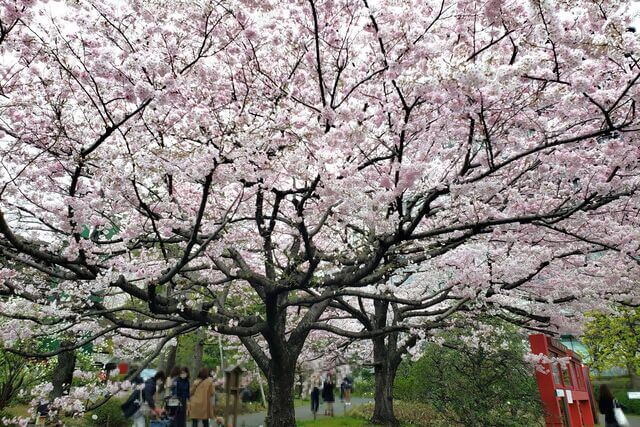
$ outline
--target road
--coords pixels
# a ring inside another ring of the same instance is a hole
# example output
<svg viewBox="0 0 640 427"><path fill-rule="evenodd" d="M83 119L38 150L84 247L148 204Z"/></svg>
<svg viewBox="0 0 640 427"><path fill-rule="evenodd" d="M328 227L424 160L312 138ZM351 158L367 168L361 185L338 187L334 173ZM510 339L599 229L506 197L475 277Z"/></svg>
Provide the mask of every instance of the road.
<svg viewBox="0 0 640 427"><path fill-rule="evenodd" d="M261 412L257 413L239 415L237 426L240 427L264 427L264 419L266 415L266 412ZM306 420L313 419L313 415L310 408L310 402L306 402L306 404L295 408L296 412L296 420ZM344 415L345 412L348 407L338 401L334 405L334 412L336 416ZM365 403L372 402L372 399L354 397L352 400L352 405L351 407ZM324 410L321 403L317 419L324 418L323 412Z"/></svg>

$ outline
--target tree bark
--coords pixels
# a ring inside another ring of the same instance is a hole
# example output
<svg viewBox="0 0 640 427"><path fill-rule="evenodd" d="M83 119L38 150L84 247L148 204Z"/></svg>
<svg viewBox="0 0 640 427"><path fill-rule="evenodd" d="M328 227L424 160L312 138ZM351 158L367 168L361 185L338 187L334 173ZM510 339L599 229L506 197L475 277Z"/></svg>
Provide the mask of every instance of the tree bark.
<svg viewBox="0 0 640 427"><path fill-rule="evenodd" d="M398 427L400 424L394 413L393 404L393 386L398 366L391 360L392 358L385 344L385 337L373 339L374 347L375 394L375 403L373 416L371 420L373 424L391 427Z"/></svg>
<svg viewBox="0 0 640 427"><path fill-rule="evenodd" d="M168 375L169 375L176 364L177 348L177 344L170 347L169 348L166 355L164 366L164 370L168 377Z"/></svg>
<svg viewBox="0 0 640 427"><path fill-rule="evenodd" d="M53 389L51 393L51 398L61 397L64 393L64 392L69 390L73 377L73 373L75 369L76 358L75 351L63 351L57 357L57 364L52 374L52 381ZM72 344L68 342L62 342L61 346L68 346Z"/></svg>
<svg viewBox="0 0 640 427"><path fill-rule="evenodd" d="M295 363L278 363L279 361L272 359L269 364L269 371L267 376L269 388L268 393L268 408L265 423L267 427L290 427L296 425L294 403L294 379Z"/></svg>
<svg viewBox="0 0 640 427"><path fill-rule="evenodd" d="M204 349L204 340L205 342L204 334L204 330L200 327L197 332L197 340L195 344L194 351L194 358L192 368L192 377L195 378L198 374L202 366L203 355Z"/></svg>

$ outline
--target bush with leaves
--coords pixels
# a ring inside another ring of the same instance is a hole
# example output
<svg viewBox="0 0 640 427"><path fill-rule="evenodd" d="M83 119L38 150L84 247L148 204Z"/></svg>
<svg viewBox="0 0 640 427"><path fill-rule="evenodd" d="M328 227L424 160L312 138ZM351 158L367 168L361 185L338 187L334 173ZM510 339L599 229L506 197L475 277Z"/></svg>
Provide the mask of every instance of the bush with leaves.
<svg viewBox="0 0 640 427"><path fill-rule="evenodd" d="M395 384L395 397L405 401L428 402L451 423L471 427L492 426L515 427L540 425L542 418L542 409L532 367L522 358L528 348L523 338L511 326L493 323L492 325L477 324L478 329L459 332L441 337L443 341L439 344L432 343L426 344L422 357L414 362L406 361L401 365Z"/></svg>
<svg viewBox="0 0 640 427"><path fill-rule="evenodd" d="M105 427L125 427L129 425L130 421L124 415L122 411L121 406L125 399L113 398L110 399L104 404L85 416L84 421L86 426Z"/></svg>
<svg viewBox="0 0 640 427"><path fill-rule="evenodd" d="M0 411L2 411L8 406L19 401L21 396L30 397L27 392L36 384L41 382L48 376L51 369L51 363L40 361L32 361L6 351L0 349Z"/></svg>

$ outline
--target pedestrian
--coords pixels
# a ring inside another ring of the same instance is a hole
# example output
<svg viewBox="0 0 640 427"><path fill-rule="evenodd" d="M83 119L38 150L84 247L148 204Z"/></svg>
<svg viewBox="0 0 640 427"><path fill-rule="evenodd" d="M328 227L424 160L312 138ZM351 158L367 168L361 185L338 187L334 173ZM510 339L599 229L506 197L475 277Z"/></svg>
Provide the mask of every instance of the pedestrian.
<svg viewBox="0 0 640 427"><path fill-rule="evenodd" d="M316 379L314 379L312 385L310 392L311 404L311 410L313 414L314 420L316 419L316 415L318 411L319 407L320 396L319 381Z"/></svg>
<svg viewBox="0 0 640 427"><path fill-rule="evenodd" d="M165 390L165 398L167 398L175 395L174 392L175 386L180 373L180 366L174 366L170 372L169 377L167 378Z"/></svg>
<svg viewBox="0 0 640 427"><path fill-rule="evenodd" d="M615 408L626 409L614 398L610 388L605 384L601 384L599 392L598 406L600 411L605 417L605 427L619 427L620 425L617 420L615 414Z"/></svg>
<svg viewBox="0 0 640 427"><path fill-rule="evenodd" d="M177 402L172 412L173 420L173 427L186 427L187 411L187 406L190 393L189 371L187 367L179 367L177 377L172 388L172 399L173 403Z"/></svg>
<svg viewBox="0 0 640 427"><path fill-rule="evenodd" d="M323 385L322 394L322 398L326 405L325 408L325 415L332 416L332 418L334 414L333 409L333 404L335 400L334 393L334 385L333 380L331 374L328 374L325 381Z"/></svg>
<svg viewBox="0 0 640 427"><path fill-rule="evenodd" d="M198 427L198 422L202 421L203 427L209 427L209 419L214 417L214 410L212 402L212 398L215 392L214 380L210 377L208 368L202 368L190 389L190 397L189 401L188 414L192 421L192 427Z"/></svg>
<svg viewBox="0 0 640 427"><path fill-rule="evenodd" d="M128 400L122 405L123 413L133 419L133 427L146 427L146 418L152 414L159 415L163 414L161 408L156 406L155 401L155 395L157 387L165 381L166 377L163 371L157 371L155 375L147 380L142 384L142 380L138 378L133 381L136 385Z"/></svg>
<svg viewBox="0 0 640 427"><path fill-rule="evenodd" d="M351 405L351 395L353 387L353 385L352 381L349 377L345 377L343 381L344 387L344 401L346 405Z"/></svg>

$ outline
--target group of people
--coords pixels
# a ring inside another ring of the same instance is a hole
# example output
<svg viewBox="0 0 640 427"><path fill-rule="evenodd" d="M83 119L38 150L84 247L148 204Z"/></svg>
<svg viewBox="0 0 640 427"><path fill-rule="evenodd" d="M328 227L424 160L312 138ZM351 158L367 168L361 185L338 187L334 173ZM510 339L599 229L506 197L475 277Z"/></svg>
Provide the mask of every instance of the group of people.
<svg viewBox="0 0 640 427"><path fill-rule="evenodd" d="M331 374L327 374L323 382L318 378L312 380L312 387L310 388L311 410L314 415L314 419L318 411L321 397L325 405L324 416L334 416L334 411L333 404L335 401L335 384ZM353 387L352 380L345 376L340 386L340 398L348 405L350 405L351 391ZM322 391L319 387L322 382Z"/></svg>
<svg viewBox="0 0 640 427"><path fill-rule="evenodd" d="M215 385L214 379L207 368L201 369L194 380L190 380L190 373L188 367L173 367L168 379L163 371L157 371L154 376L149 378L145 381L138 377L134 382L137 386L122 407L124 415L132 419L133 427L146 427L146 419L153 417L166 420L173 427L186 427L187 419L192 419L192 427L198 427L199 423L204 427L209 427L209 420L214 418L214 407Z"/></svg>

